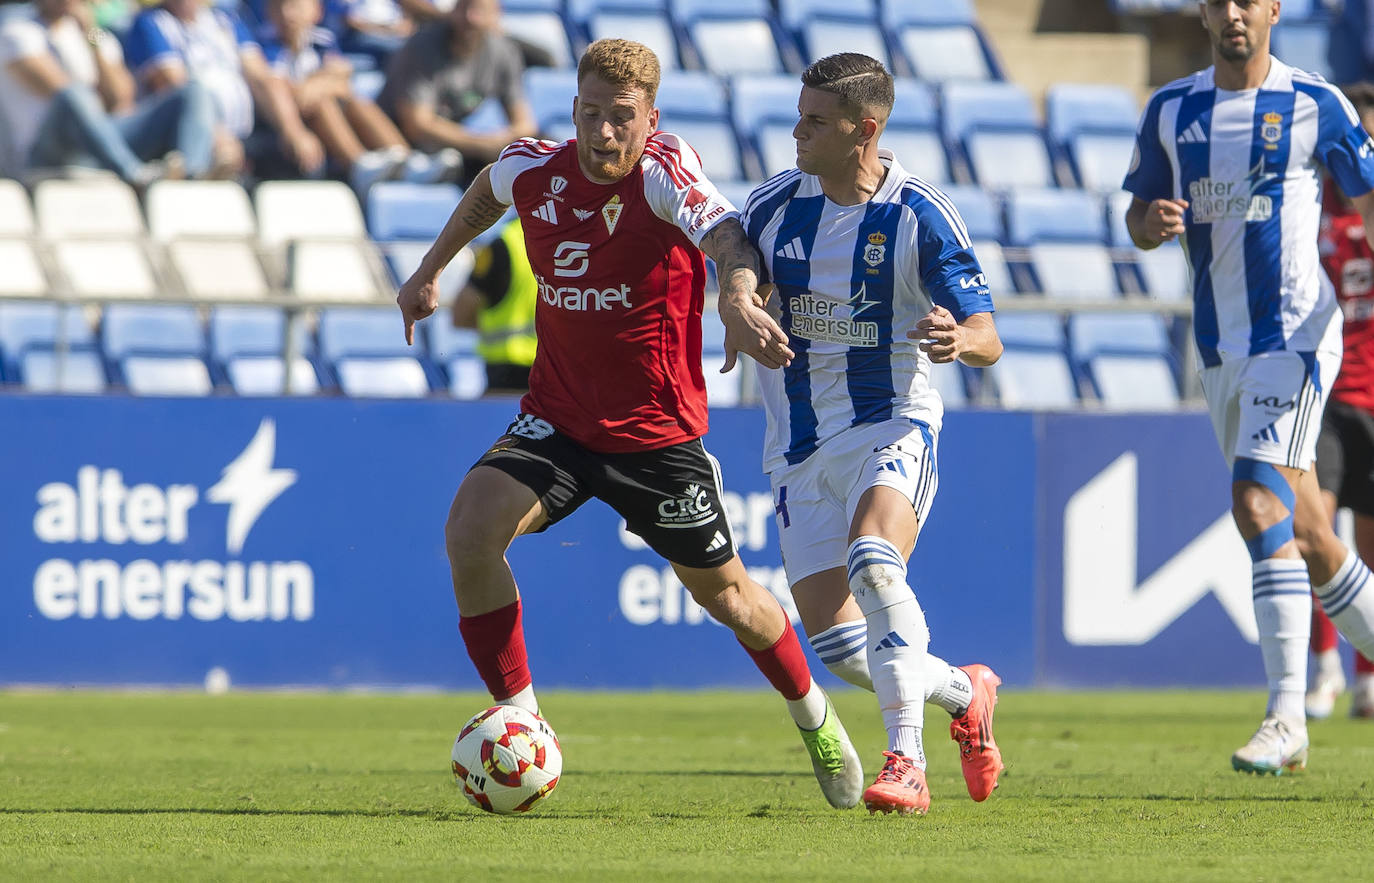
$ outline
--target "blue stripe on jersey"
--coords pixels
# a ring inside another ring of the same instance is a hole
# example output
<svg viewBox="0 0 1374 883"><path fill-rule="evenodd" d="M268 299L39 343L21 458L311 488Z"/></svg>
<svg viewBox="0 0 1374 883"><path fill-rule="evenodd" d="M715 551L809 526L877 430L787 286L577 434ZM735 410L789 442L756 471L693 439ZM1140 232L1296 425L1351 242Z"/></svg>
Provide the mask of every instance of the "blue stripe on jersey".
<svg viewBox="0 0 1374 883"><path fill-rule="evenodd" d="M746 233L751 242L757 245L767 224L776 214L782 204L793 197L802 183L801 172L792 170L767 181L752 192L747 200L743 213ZM788 176L792 177L790 184L783 185ZM764 261L762 266L767 267L768 262Z"/></svg>
<svg viewBox="0 0 1374 883"><path fill-rule="evenodd" d="M782 328L789 333L789 342L794 354L791 363L783 369L785 389L789 399L790 437L785 457L789 465L803 462L818 446L818 419L811 401L811 384L809 362L809 339L791 333L790 299L795 296L804 296L810 293L810 256L813 252L820 218L825 206L825 197L819 195L811 197L790 198L773 244L775 254L771 258L774 279L782 309ZM790 249L795 242L800 245L798 260L779 253ZM788 187L782 191L790 197L798 188ZM754 217L772 216L757 209Z"/></svg>
<svg viewBox="0 0 1374 883"><path fill-rule="evenodd" d="M1260 90L1256 96L1250 158L1253 185L1252 200L1255 195L1269 196L1273 212L1267 220L1246 221L1243 241L1247 293L1251 324L1249 355L1285 349L1281 306L1282 254L1283 248L1281 211L1285 176L1288 167L1296 92ZM1277 116L1278 122L1265 122L1266 115L1272 120Z"/></svg>
<svg viewBox="0 0 1374 883"><path fill-rule="evenodd" d="M1192 266L1194 281L1194 333L1200 356L1205 367L1220 364L1219 347L1219 323L1213 291L1211 269L1212 260L1211 223L1194 223L1191 206L1186 213L1186 251ZM1174 132L1171 137L1175 138L1180 182L1190 182L1210 177L1210 141L1178 140L1196 120L1202 132L1210 134L1212 111L1215 99L1215 90L1205 90L1186 94L1181 99ZM1185 191L1183 198L1192 202L1192 195Z"/></svg>
<svg viewBox="0 0 1374 883"><path fill-rule="evenodd" d="M849 347L846 356L846 382L854 412L851 425L878 422L892 418L896 395L892 366L893 326L897 235L904 208L902 203L870 201L857 231L850 284L852 319L877 323L877 347ZM881 258L874 263L868 257ZM882 249L880 254L869 249Z"/></svg>

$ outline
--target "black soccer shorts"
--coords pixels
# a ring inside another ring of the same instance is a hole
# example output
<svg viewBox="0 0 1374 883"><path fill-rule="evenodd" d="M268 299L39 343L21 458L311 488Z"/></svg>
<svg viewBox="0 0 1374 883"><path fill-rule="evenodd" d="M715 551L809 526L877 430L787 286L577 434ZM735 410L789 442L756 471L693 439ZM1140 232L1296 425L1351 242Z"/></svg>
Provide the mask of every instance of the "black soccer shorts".
<svg viewBox="0 0 1374 883"><path fill-rule="evenodd" d="M711 568L725 563L735 555L735 544L723 504L719 466L700 439L656 449L630 453L598 453L584 448L541 419L523 413L475 464L499 469L534 491L549 516L542 530L572 513L593 496L604 501L625 519L629 530L643 539L652 549L670 562L693 568Z"/></svg>
<svg viewBox="0 0 1374 883"><path fill-rule="evenodd" d="M1322 489L1336 494L1339 507L1347 507L1360 514L1374 516L1374 415L1348 404L1333 400L1328 402L1323 415L1322 428L1317 447L1316 468L1318 482Z"/></svg>

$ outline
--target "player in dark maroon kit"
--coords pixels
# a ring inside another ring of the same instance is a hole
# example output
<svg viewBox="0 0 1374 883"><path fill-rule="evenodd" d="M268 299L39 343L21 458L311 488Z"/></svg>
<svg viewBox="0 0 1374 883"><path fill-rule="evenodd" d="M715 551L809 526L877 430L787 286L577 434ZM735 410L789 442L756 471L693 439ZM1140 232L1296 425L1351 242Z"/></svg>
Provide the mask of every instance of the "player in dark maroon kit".
<svg viewBox="0 0 1374 883"><path fill-rule="evenodd" d="M595 496L624 516L627 526L667 560L697 603L733 631L770 682L787 700L828 801L839 808L858 804L864 781L857 755L819 685L814 685L796 634L777 600L748 576L736 552L722 501L718 465L700 442L708 424L701 354L705 269L702 249L716 261L723 291L756 291L758 260L733 207L702 174L697 154L677 136L657 131L658 60L648 48L626 40L601 40L589 46L579 65L573 115L577 138L564 143L517 140L475 179L422 263L397 295L410 343L416 321L432 314L438 305L437 277L459 250L515 204L540 295L535 316L539 347L519 416L465 476L449 512L446 541L464 644L494 699L538 711L525 651L518 591L504 554L515 536L543 530ZM727 321L727 365L742 351L769 368L791 359L785 336L761 306L745 307Z"/></svg>
<svg viewBox="0 0 1374 883"><path fill-rule="evenodd" d="M1317 450L1316 471L1328 512L1332 517L1340 506L1353 510L1356 552L1367 562L1374 561L1374 255L1367 244L1362 216L1328 185L1324 201L1327 213L1320 240L1323 268L1335 287L1344 318L1342 363L1326 407ZM1336 697L1347 685L1338 651L1338 630L1315 601L1312 620L1311 648L1317 659L1306 701L1308 718L1324 718L1331 715ZM1351 716L1374 719L1374 663L1357 651ZM1374 87L1362 83L1344 90L1368 130L1374 133Z"/></svg>

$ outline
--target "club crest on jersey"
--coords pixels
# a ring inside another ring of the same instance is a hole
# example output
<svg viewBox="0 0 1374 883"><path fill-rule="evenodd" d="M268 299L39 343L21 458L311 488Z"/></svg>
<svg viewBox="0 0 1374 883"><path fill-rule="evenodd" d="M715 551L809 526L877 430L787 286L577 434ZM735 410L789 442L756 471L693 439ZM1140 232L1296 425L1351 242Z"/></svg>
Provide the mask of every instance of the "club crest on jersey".
<svg viewBox="0 0 1374 883"><path fill-rule="evenodd" d="M1277 143L1282 139L1282 115L1276 112L1268 112L1262 118L1262 124L1260 132L1261 137L1266 143L1265 150L1277 150Z"/></svg>
<svg viewBox="0 0 1374 883"><path fill-rule="evenodd" d="M864 248L863 255L864 261L873 267L878 267L886 258L886 245L887 238L884 233L874 232L867 237L869 244Z"/></svg>
<svg viewBox="0 0 1374 883"><path fill-rule="evenodd" d="M550 179L550 188L553 195L560 194L566 187L568 183L567 179L562 176L556 175Z"/></svg>
<svg viewBox="0 0 1374 883"><path fill-rule="evenodd" d="M611 198L601 209L601 213L607 229L608 235L614 234L613 233L624 207L620 200L620 196L616 195Z"/></svg>

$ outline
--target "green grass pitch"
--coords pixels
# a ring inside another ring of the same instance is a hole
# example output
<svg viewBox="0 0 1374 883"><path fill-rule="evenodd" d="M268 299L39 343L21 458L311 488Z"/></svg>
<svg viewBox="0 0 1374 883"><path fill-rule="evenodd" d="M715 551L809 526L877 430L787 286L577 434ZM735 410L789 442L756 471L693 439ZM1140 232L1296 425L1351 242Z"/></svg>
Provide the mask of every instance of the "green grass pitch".
<svg viewBox="0 0 1374 883"><path fill-rule="evenodd" d="M1278 778L1238 775L1229 769L1229 755L1256 727L1264 697L1255 691L1062 693L1003 690L996 730L1009 766L999 791L983 805L967 798L943 711L927 708L932 810L924 819L828 809L780 701L765 692L546 693L541 702L565 749L565 776L551 798L526 817L491 817L468 807L447 771L450 743L465 718L487 704L480 695L230 693L0 692L0 880L269 880L338 879L538 881L1083 879L1202 880L1356 879L1368 875L1374 848L1374 723L1337 718L1313 724L1310 769ZM868 767L875 767L884 743L876 707L870 695L847 689L834 698Z"/></svg>

